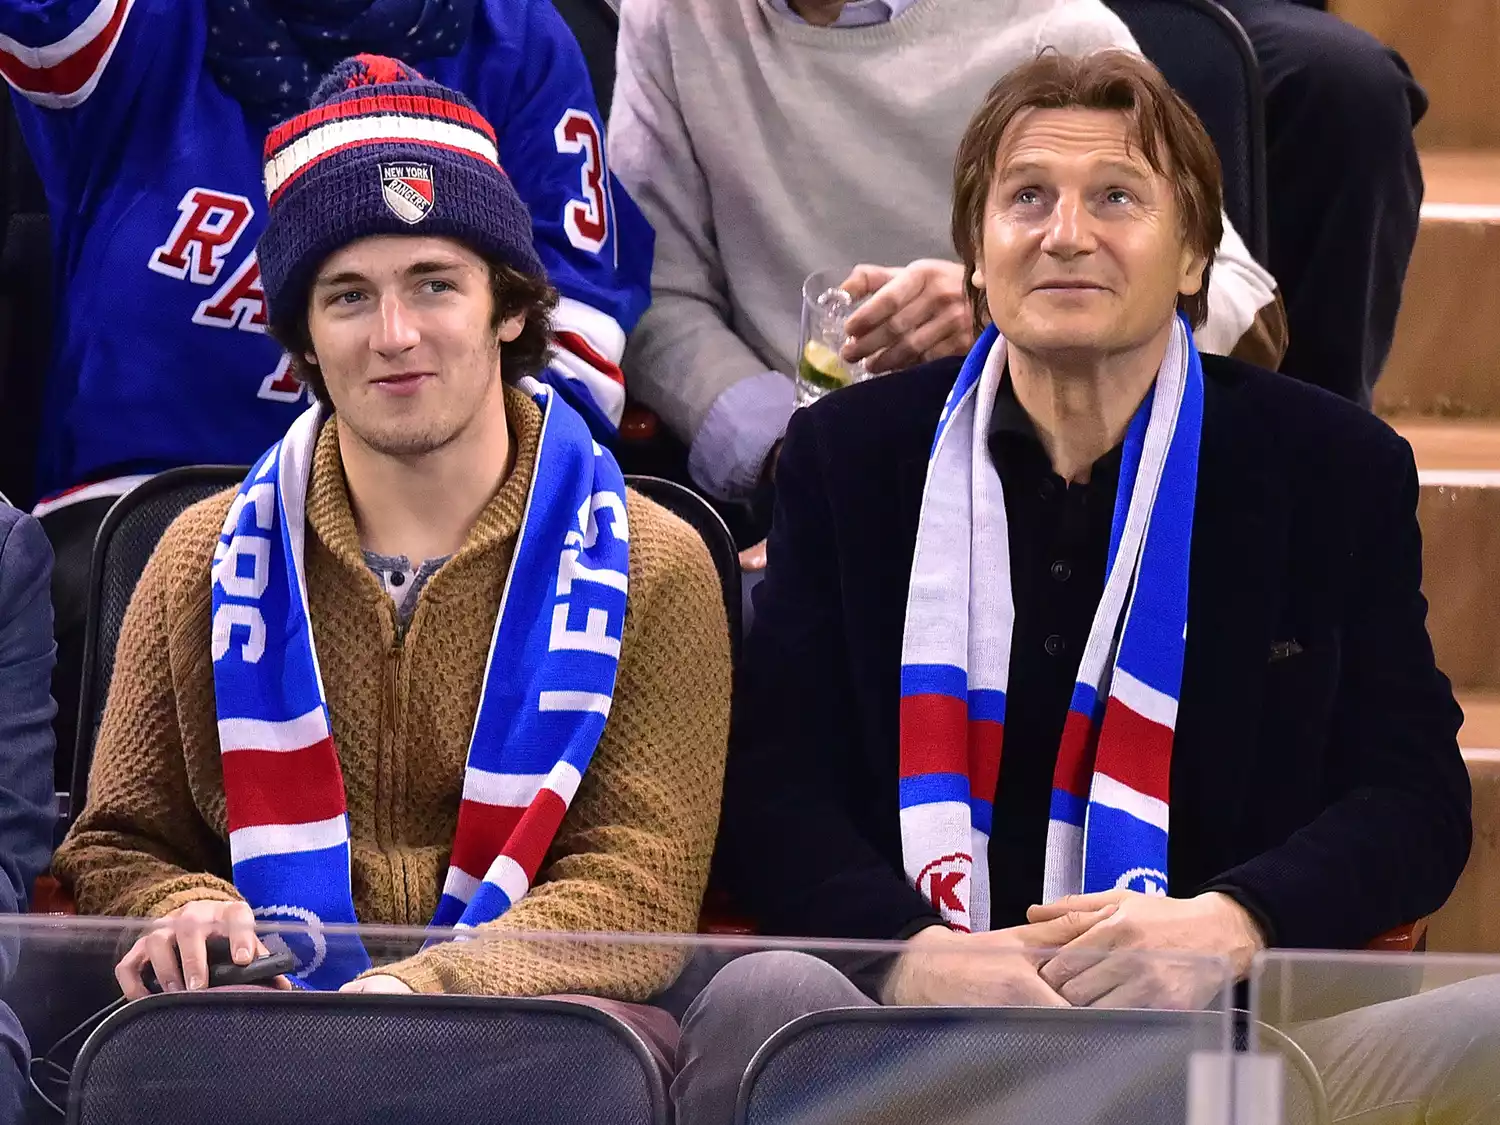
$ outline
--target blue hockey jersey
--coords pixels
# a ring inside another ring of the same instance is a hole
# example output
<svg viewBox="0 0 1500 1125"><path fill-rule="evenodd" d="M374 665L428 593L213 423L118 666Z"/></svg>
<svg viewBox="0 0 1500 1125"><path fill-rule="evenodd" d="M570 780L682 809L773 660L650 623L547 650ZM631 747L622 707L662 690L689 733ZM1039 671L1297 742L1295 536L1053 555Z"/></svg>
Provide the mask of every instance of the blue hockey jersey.
<svg viewBox="0 0 1500 1125"><path fill-rule="evenodd" d="M266 216L261 155L269 122L254 122L205 70L206 8L202 0L0 0L0 71L16 92L21 124L47 194L53 232L57 326L47 387L38 479L41 494L108 491L122 477L192 463L249 463L280 437L308 400L269 335L254 249ZM596 104L578 43L548 0L479 0L470 37L458 53L419 64L425 75L465 93L498 130L501 161L532 213L537 250L562 298L555 320L557 343L547 375L604 435L618 423L625 395L619 364L626 336L649 300L653 232L607 167Z"/></svg>

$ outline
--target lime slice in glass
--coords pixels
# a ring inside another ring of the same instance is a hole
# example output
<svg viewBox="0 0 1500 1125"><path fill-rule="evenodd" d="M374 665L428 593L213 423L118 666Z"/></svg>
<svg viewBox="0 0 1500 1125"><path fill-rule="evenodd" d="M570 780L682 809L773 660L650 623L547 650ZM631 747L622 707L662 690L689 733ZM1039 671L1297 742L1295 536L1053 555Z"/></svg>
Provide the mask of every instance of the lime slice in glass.
<svg viewBox="0 0 1500 1125"><path fill-rule="evenodd" d="M805 382L824 390L833 390L848 385L851 381L850 372L836 352L819 340L811 340L806 344L799 366L799 375Z"/></svg>

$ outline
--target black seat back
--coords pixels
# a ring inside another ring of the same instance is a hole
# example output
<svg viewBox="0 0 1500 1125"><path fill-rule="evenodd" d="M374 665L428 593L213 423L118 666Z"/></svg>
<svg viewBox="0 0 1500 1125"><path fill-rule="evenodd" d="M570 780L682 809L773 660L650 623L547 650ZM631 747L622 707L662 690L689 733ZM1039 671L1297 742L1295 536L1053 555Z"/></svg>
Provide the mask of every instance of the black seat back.
<svg viewBox="0 0 1500 1125"><path fill-rule="evenodd" d="M738 666L742 611L741 570L735 542L724 520L704 498L681 484L661 478L641 475L626 475L626 481L629 486L667 509L693 527L705 543L719 575L729 626L732 662Z"/></svg>
<svg viewBox="0 0 1500 1125"><path fill-rule="evenodd" d="M109 1017L90 1035L73 1070L68 1108L70 1125L257 1125L272 1121L389 1125L574 1125L581 1122L608 1122L612 1125L666 1125L668 1116L663 1077L640 1033L612 1014L581 1004L555 1000L457 996L391 996L263 991L162 994L134 1002Z"/></svg>
<svg viewBox="0 0 1500 1125"><path fill-rule="evenodd" d="M601 115L607 124L615 81L615 51L619 28L618 6L611 0L553 0L554 5L571 29L581 48L590 76Z"/></svg>
<svg viewBox="0 0 1500 1125"><path fill-rule="evenodd" d="M43 391L52 343L53 294L50 224L43 189L21 134L12 103L7 97L0 111L0 489L16 506L27 509L35 502L35 467Z"/></svg>
<svg viewBox="0 0 1500 1125"><path fill-rule="evenodd" d="M125 613L137 583L160 539L175 518L191 505L242 481L248 471L245 467L191 466L160 473L123 496L112 506L101 525L94 545L85 631L84 658L68 819L75 819L84 804L94 748L102 720L115 661L116 649Z"/></svg>
<svg viewBox="0 0 1500 1125"><path fill-rule="evenodd" d="M1226 212L1254 257L1264 265L1268 262L1265 153L1264 94L1258 62L1246 33L1230 13L1212 0L1107 0L1108 4L1127 25L1142 50L1198 115L1215 144L1223 169Z"/></svg>

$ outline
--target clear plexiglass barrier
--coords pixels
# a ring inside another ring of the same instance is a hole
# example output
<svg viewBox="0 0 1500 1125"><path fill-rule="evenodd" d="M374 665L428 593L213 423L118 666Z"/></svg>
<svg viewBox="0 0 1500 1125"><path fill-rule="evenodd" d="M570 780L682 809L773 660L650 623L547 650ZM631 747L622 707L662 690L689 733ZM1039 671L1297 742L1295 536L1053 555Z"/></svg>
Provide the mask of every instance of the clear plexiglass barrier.
<svg viewBox="0 0 1500 1125"><path fill-rule="evenodd" d="M1250 979L1251 1028L1263 1050L1273 1043L1302 1056L1302 1068L1317 1078L1316 1101L1307 1117L1283 1118L1289 1122L1348 1122L1360 1125L1484 1125L1500 1122L1500 957L1439 954L1272 952L1258 957Z"/></svg>
<svg viewBox="0 0 1500 1125"><path fill-rule="evenodd" d="M928 945L602 934L547 935L359 927L260 925L212 942L204 932L143 922L36 916L1 920L0 1121L68 1121L98 1125L246 1125L271 1122L694 1125L883 1125L945 1123L1008 1125L1411 1125L1500 1123L1500 961L1403 954L1355 955L1267 954L1237 983L1222 960L1147 953L1088 954L1007 946L993 934Z"/></svg>

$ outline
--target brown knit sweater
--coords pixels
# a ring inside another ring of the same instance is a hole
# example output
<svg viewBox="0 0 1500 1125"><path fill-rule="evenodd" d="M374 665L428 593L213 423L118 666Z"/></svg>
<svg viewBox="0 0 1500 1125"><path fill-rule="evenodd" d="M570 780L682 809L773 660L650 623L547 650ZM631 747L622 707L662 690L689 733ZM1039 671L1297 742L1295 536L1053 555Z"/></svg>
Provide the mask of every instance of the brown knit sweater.
<svg viewBox="0 0 1500 1125"><path fill-rule="evenodd" d="M380 968L418 991L522 995L574 991L639 1001L670 982L681 960L667 949L496 940L517 932L694 932L718 820L729 711L730 672L727 627L716 571L697 533L660 507L630 491L630 588L613 708L589 769L530 893L485 930L492 939L441 945ZM515 469L479 518L462 549L426 584L404 638L398 639L394 605L363 562L332 424L319 437L308 500L307 581L313 627L350 813L353 898L361 922L425 926L437 906L456 824L468 747L496 613L523 513L540 433L540 411L526 395L507 388L507 410L517 449ZM190 507L168 530L140 581L125 619L85 809L54 859L54 871L85 914L160 917L192 900L239 898L232 884L210 652L210 570L214 547L233 495L232 490Z"/></svg>

